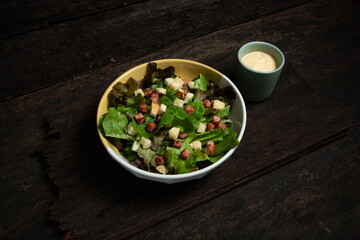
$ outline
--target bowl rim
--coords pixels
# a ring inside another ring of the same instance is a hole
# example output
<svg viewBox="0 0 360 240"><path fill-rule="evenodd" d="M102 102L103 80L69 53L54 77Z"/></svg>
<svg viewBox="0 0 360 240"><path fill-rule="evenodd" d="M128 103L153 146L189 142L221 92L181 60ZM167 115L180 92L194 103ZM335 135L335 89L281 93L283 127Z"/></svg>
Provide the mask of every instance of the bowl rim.
<svg viewBox="0 0 360 240"><path fill-rule="evenodd" d="M162 63L171 62L178 62L192 64L205 68L211 71L216 73L220 77L220 81L224 80L228 82L235 92L240 101L243 114L242 115L241 129L237 138L239 142L240 142L244 134L246 126L247 118L245 102L240 92L232 81L226 76L212 67L196 61L185 59L170 58L166 59L151 60L136 66L124 72L111 83L102 96L97 109L96 124L98 133L101 141L104 146L110 155L119 163L126 169L130 171L137 176L140 175L149 179L166 180L173 179L171 180L183 179L194 179L198 176L201 176L213 170L231 156L238 146L235 147L227 152L224 156L214 163L202 169L193 172L180 174L165 175L157 173L149 172L138 168L132 165L128 162L123 161L123 159L127 160L126 157L117 154L110 146L110 144L106 138L102 135L98 128L98 121L102 115L100 112L100 106L102 106L107 98L109 89L112 89L113 85L120 80L124 76L138 69L143 67L150 62ZM111 150L109 152L109 147Z"/></svg>

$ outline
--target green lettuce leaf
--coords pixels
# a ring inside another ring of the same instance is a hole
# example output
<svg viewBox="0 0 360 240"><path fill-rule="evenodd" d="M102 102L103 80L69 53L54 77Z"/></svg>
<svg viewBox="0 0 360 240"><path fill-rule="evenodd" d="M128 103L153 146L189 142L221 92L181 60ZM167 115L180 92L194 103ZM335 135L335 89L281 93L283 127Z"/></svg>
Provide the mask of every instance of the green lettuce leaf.
<svg viewBox="0 0 360 240"><path fill-rule="evenodd" d="M132 119L132 123L133 127L137 130L140 135L146 138L150 138L154 133L150 133L146 131L146 128L149 122L155 123L155 119L151 117L146 114L144 114L145 122L140 124L137 123L133 117Z"/></svg>
<svg viewBox="0 0 360 240"><path fill-rule="evenodd" d="M167 106L169 106L173 105L173 101L168 98L167 96L163 95L162 95L159 100L160 105L161 103Z"/></svg>
<svg viewBox="0 0 360 240"><path fill-rule="evenodd" d="M201 74L200 74L193 80L194 82L194 87L195 89L199 89L203 91L207 91L207 83L205 77Z"/></svg>
<svg viewBox="0 0 360 240"><path fill-rule="evenodd" d="M149 148L148 149L144 149L140 147L138 147L136 151L140 157L144 159L144 161L146 164L150 164L155 167L156 167L155 159L156 157L156 152L153 150Z"/></svg>
<svg viewBox="0 0 360 240"><path fill-rule="evenodd" d="M202 133L198 134L195 135L194 140L195 141L199 141L203 144L204 144L208 141L211 140L215 142L217 138L218 139L220 138L222 139L223 135L224 137L226 133L224 132L220 129L215 129L211 131L206 131Z"/></svg>
<svg viewBox="0 0 360 240"><path fill-rule="evenodd" d="M202 102L205 98L206 100L206 92L199 89L197 89L195 93L195 98L194 96L193 102Z"/></svg>
<svg viewBox="0 0 360 240"><path fill-rule="evenodd" d="M191 105L195 110L195 112L191 114L191 117L198 119L200 119L201 116L204 115L205 111L205 108L202 102L192 102L187 105Z"/></svg>
<svg viewBox="0 0 360 240"><path fill-rule="evenodd" d="M238 139L236 137L236 133L234 132L232 132L224 138L224 140L219 143L215 145L215 153L212 155L215 156L219 154L224 154L228 151L237 146L239 143Z"/></svg>
<svg viewBox="0 0 360 240"><path fill-rule="evenodd" d="M128 120L125 114L123 114L119 111L118 111L114 108L109 108L109 110L108 114L104 117L102 121L102 126L106 137L112 137L124 139L129 139L129 137L124 131L124 129L127 125L129 121Z"/></svg>
<svg viewBox="0 0 360 240"><path fill-rule="evenodd" d="M166 113L175 115L174 116L174 120L171 122L171 126L179 127L182 131L188 132L192 131L197 128L198 124L199 124L199 120L198 120L194 117L189 116L185 111L183 108L176 106L169 106Z"/></svg>
<svg viewBox="0 0 360 240"><path fill-rule="evenodd" d="M222 118L227 117L230 113L230 105L229 105L225 107L216 113L215 115L220 117Z"/></svg>

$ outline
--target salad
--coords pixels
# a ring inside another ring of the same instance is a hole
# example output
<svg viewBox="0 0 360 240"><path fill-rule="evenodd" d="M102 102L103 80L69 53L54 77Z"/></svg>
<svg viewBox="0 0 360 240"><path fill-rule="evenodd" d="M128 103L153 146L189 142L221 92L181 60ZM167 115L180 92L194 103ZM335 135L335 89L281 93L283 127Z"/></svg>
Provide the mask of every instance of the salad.
<svg viewBox="0 0 360 240"><path fill-rule="evenodd" d="M98 123L98 127L101 134L114 144L122 155L126 157L132 165L147 171L163 174L180 174L195 171L205 167L219 160L228 151L239 144L236 133L232 131L232 123L229 117L231 106L235 102L236 95L231 87L221 88L212 81L207 79L200 73L191 80L183 79L175 74L175 68L171 66L164 69L158 68L156 62L150 62L147 66L147 71L142 82L131 78L125 83L117 82L108 96L112 99L113 106L109 107L108 112L101 117Z"/></svg>

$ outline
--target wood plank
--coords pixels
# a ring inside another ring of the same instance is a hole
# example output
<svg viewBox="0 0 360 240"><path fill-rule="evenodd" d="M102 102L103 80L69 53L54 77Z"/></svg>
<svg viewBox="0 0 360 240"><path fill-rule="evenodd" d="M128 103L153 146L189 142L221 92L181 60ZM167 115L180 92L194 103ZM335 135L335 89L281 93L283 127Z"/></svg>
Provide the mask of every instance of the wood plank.
<svg viewBox="0 0 360 240"><path fill-rule="evenodd" d="M46 179L43 170L46 166L33 151L40 150L43 143L47 141L45 119L54 108L60 108L87 97L99 99L108 84L117 76L129 68L150 59L168 57L180 57L198 60L215 67L230 76L234 52L245 42L257 39L273 42L280 47L288 58L293 60L301 75L313 85L322 89L324 93L328 93L330 88L337 98L332 98L331 94L322 94L332 101L336 100L342 111L349 113L346 109L350 104L354 105L353 96L357 96L359 88L357 78L353 60L347 57L350 53L359 52L355 39L359 37L358 33L359 23L357 19L359 9L356 3L344 1L341 8L335 4L313 3L253 22L201 38L195 41L167 49L161 53L150 55L137 61L126 64L116 64L90 73L81 77L77 77L56 85L4 103L0 103L0 125L5 127L0 128L1 136L7 136L0 139L1 179L0 185L1 191L8 194L0 196L4 207L14 210L10 213L5 211L3 227L0 236L9 236L13 238L32 236L39 238L50 238L51 228L43 220L47 215L47 208L56 197L56 193L49 193L50 186L44 183ZM83 91L86 85L92 86L91 92ZM331 59L326 53L331 50ZM99 77L95 79L91 78L94 74ZM265 29L266 25L270 25L271 29ZM344 59L340 64L336 59ZM22 184L26 181L31 187ZM333 29L340 30L340 35ZM19 199L30 199L23 202ZM275 26L280 23L279 29ZM319 70L322 74L319 79Z"/></svg>
<svg viewBox="0 0 360 240"><path fill-rule="evenodd" d="M170 1L162 0L155 3L148 1L78 19L74 21L69 21L25 34L2 40L0 44L0 52L2 56L0 67L0 83L2 87L0 94L0 101L2 101L34 91L68 79L84 72L111 64L126 62L177 44L205 35L223 28L227 28L258 17L264 15L287 8L302 1L298 0L288 1L261 1L255 6L251 0L243 1L232 0L225 3L217 0L210 0L198 2L185 0L177 1Z"/></svg>
<svg viewBox="0 0 360 240"><path fill-rule="evenodd" d="M355 144L351 139L360 137L360 128L357 126L357 131L351 133L349 137L343 139L335 144L331 144L316 152L306 156L259 178L241 187L183 213L165 222L161 223L128 239L186 239L190 236L194 239L305 239L309 238L320 239L356 239L360 234L358 226L360 219L356 209L360 208L360 192L359 158L360 141Z"/></svg>
<svg viewBox="0 0 360 240"><path fill-rule="evenodd" d="M97 13L107 10L126 6L142 1L140 0L131 0L109 1L90 1L86 0L76 1L67 0L41 1L21 1L17 0L15 1L3 1L0 6L0 39L8 38L9 37L31 31L51 25Z"/></svg>

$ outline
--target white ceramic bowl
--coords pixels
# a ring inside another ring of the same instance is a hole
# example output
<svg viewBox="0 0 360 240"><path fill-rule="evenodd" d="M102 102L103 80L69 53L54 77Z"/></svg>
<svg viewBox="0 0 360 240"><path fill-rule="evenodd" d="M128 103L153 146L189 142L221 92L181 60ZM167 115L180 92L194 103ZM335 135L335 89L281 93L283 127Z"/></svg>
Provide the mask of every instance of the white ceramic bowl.
<svg viewBox="0 0 360 240"><path fill-rule="evenodd" d="M175 74L186 79L193 79L200 73L204 75L208 80L212 80L220 85L220 87L231 86L236 94L236 99L232 107L230 118L233 122L233 129L238 135L239 143L241 140L245 131L246 121L246 107L242 96L232 81L226 76L214 69L206 65L194 61L182 59L165 59L161 60L152 61L157 63L157 67L162 69L171 66L175 67ZM207 174L215 169L232 155L236 148L236 147L227 152L221 159L211 165L197 171L189 173L172 175L163 175L142 170L130 164L128 160L124 156L120 155L116 147L101 134L98 129L99 136L102 142L111 157L119 163L127 170L132 173L137 177L153 181L161 182L170 184L187 181L204 177ZM96 125L98 124L100 117L108 111L109 106L108 96L114 84L120 81L125 82L131 77L137 80L142 80L146 72L146 68L148 63L144 63L129 70L117 78L108 88L102 97L98 106Z"/></svg>

